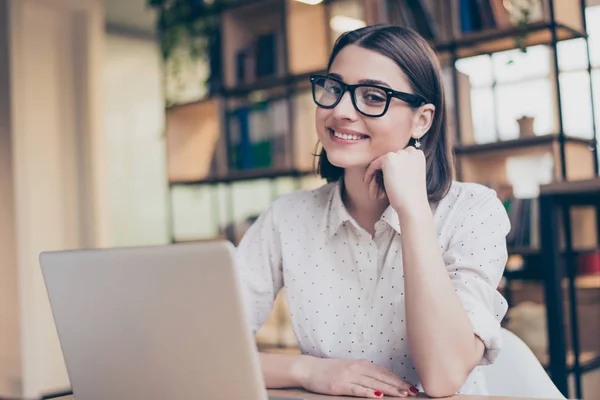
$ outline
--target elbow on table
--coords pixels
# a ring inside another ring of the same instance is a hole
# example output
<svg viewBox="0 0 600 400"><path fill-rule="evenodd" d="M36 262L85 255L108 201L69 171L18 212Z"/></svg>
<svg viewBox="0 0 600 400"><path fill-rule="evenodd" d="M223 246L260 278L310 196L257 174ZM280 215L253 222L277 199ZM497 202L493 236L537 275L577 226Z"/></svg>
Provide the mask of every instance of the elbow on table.
<svg viewBox="0 0 600 400"><path fill-rule="evenodd" d="M429 396L433 398L440 398L453 396L458 392L463 385L466 378L457 373L455 374L449 374L443 377L437 376L422 380L423 391Z"/></svg>

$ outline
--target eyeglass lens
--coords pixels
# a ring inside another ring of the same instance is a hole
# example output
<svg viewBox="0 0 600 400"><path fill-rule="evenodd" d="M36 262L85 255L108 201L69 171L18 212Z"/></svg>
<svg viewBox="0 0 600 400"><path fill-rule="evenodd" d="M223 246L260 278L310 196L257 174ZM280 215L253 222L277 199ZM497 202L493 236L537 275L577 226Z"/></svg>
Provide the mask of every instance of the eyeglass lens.
<svg viewBox="0 0 600 400"><path fill-rule="evenodd" d="M354 98L356 106L360 112L370 115L377 115L381 114L385 111L387 100L387 96L385 91L381 89L371 86L365 85L363 86L358 86L354 92ZM322 77L318 77L315 81L314 89L316 102L321 106L326 107L330 107L334 105L344 93L343 85L334 80Z"/></svg>

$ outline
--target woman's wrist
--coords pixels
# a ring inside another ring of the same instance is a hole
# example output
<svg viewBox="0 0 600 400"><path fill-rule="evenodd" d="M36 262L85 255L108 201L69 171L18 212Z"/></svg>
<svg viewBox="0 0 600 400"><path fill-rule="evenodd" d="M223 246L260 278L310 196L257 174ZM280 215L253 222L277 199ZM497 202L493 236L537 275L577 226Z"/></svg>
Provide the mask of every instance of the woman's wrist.
<svg viewBox="0 0 600 400"><path fill-rule="evenodd" d="M409 207L398 209L396 211L398 215L399 221L401 226L408 226L414 224L419 224L425 222L429 222L433 217L429 203L426 201L421 202L416 202Z"/></svg>
<svg viewBox="0 0 600 400"><path fill-rule="evenodd" d="M391 204L395 211L400 215L413 214L417 213L418 214L422 212L426 209L430 211L429 201L426 191L422 194L413 194L411 198L398 204Z"/></svg>
<svg viewBox="0 0 600 400"><path fill-rule="evenodd" d="M312 364L315 359L314 357L306 355L301 355L296 357L290 368L290 375L295 387L306 388L306 384Z"/></svg>

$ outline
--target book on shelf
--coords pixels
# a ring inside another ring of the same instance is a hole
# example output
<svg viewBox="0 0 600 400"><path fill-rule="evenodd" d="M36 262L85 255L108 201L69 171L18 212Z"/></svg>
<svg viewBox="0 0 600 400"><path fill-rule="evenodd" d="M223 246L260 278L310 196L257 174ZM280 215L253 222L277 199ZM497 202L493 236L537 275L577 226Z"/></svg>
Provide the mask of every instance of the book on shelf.
<svg viewBox="0 0 600 400"><path fill-rule="evenodd" d="M267 0L259 2L253 2L224 12L221 19L222 44L221 49L221 56L224 61L224 79L226 88L232 88L239 85L246 85L254 83L262 78L271 77L281 77L286 74L283 54L286 47L284 26L281 17L285 10L281 1Z"/></svg>
<svg viewBox="0 0 600 400"><path fill-rule="evenodd" d="M237 171L255 169L275 169L279 170L294 169L302 171L311 170L313 165L313 154L317 139L314 116L316 108L310 91L301 91L292 95L290 99L283 97L239 106L228 113L230 142L229 157L229 169Z"/></svg>
<svg viewBox="0 0 600 400"><path fill-rule="evenodd" d="M290 166L288 152L287 140L289 129L289 116L287 100L284 98L243 105L228 112L230 142L229 165L231 170L242 170L272 168L285 168Z"/></svg>
<svg viewBox="0 0 600 400"><path fill-rule="evenodd" d="M444 35L437 22L443 20L441 12L443 6L442 2L435 0L403 0L395 1L388 1L388 10L389 18L391 23L411 28L420 34L426 39L433 42L441 40Z"/></svg>
<svg viewBox="0 0 600 400"><path fill-rule="evenodd" d="M557 21L578 30L581 26L578 7L574 7L575 0L541 0L515 1L491 0L388 0L387 6L389 22L411 28L433 43L447 43L466 34L489 30L499 30L519 26L525 23L533 23L550 20L550 1L552 1Z"/></svg>
<svg viewBox="0 0 600 400"><path fill-rule="evenodd" d="M451 0L453 6L459 9L458 18L459 25L458 33L462 34L475 32L484 30L508 28L513 26L517 26L524 21L530 22L537 22L549 16L548 6L547 1L541 0L531 0L524 2L506 2L502 0ZM527 19L525 19L525 13L527 13Z"/></svg>
<svg viewBox="0 0 600 400"><path fill-rule="evenodd" d="M236 74L236 83L241 85L253 83L258 79L267 77L276 76L279 69L278 62L278 43L280 36L275 32L269 32L258 36L252 44L239 50L236 54L235 60Z"/></svg>
<svg viewBox="0 0 600 400"><path fill-rule="evenodd" d="M456 2L460 5L459 18L461 34L476 32L481 30L500 29L515 27L525 24L537 23L543 21L550 22L550 2L554 9L555 21L575 29L582 29L581 11L579 1L569 0L533 0L515 1L493 0L450 0L453 6L458 7Z"/></svg>
<svg viewBox="0 0 600 400"><path fill-rule="evenodd" d="M501 198L506 209L511 227L506 239L508 248L525 248L538 249L540 245L539 230L539 203L538 198L517 198L512 195Z"/></svg>

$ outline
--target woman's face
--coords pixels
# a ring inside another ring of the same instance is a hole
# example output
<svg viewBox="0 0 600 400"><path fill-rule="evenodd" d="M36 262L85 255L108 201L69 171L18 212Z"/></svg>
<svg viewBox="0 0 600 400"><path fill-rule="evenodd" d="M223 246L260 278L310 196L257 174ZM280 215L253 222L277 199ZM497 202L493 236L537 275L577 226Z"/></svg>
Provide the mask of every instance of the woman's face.
<svg viewBox="0 0 600 400"><path fill-rule="evenodd" d="M429 128L431 121L431 105L425 105L414 111L407 103L395 98L391 99L387 112L382 117L366 117L354 108L350 94L347 90L338 104L332 109L317 107L316 114L316 126L319 139L327 154L328 159L333 165L343 168L366 168L375 159L390 152L396 152L406 147L411 137L420 138ZM339 52L329 70L329 75L347 84L374 83L399 91L413 93L405 75L394 61L376 52L354 45L349 45ZM368 90L361 94L370 99ZM381 93L374 92L375 96ZM380 101L376 96L375 101Z"/></svg>

